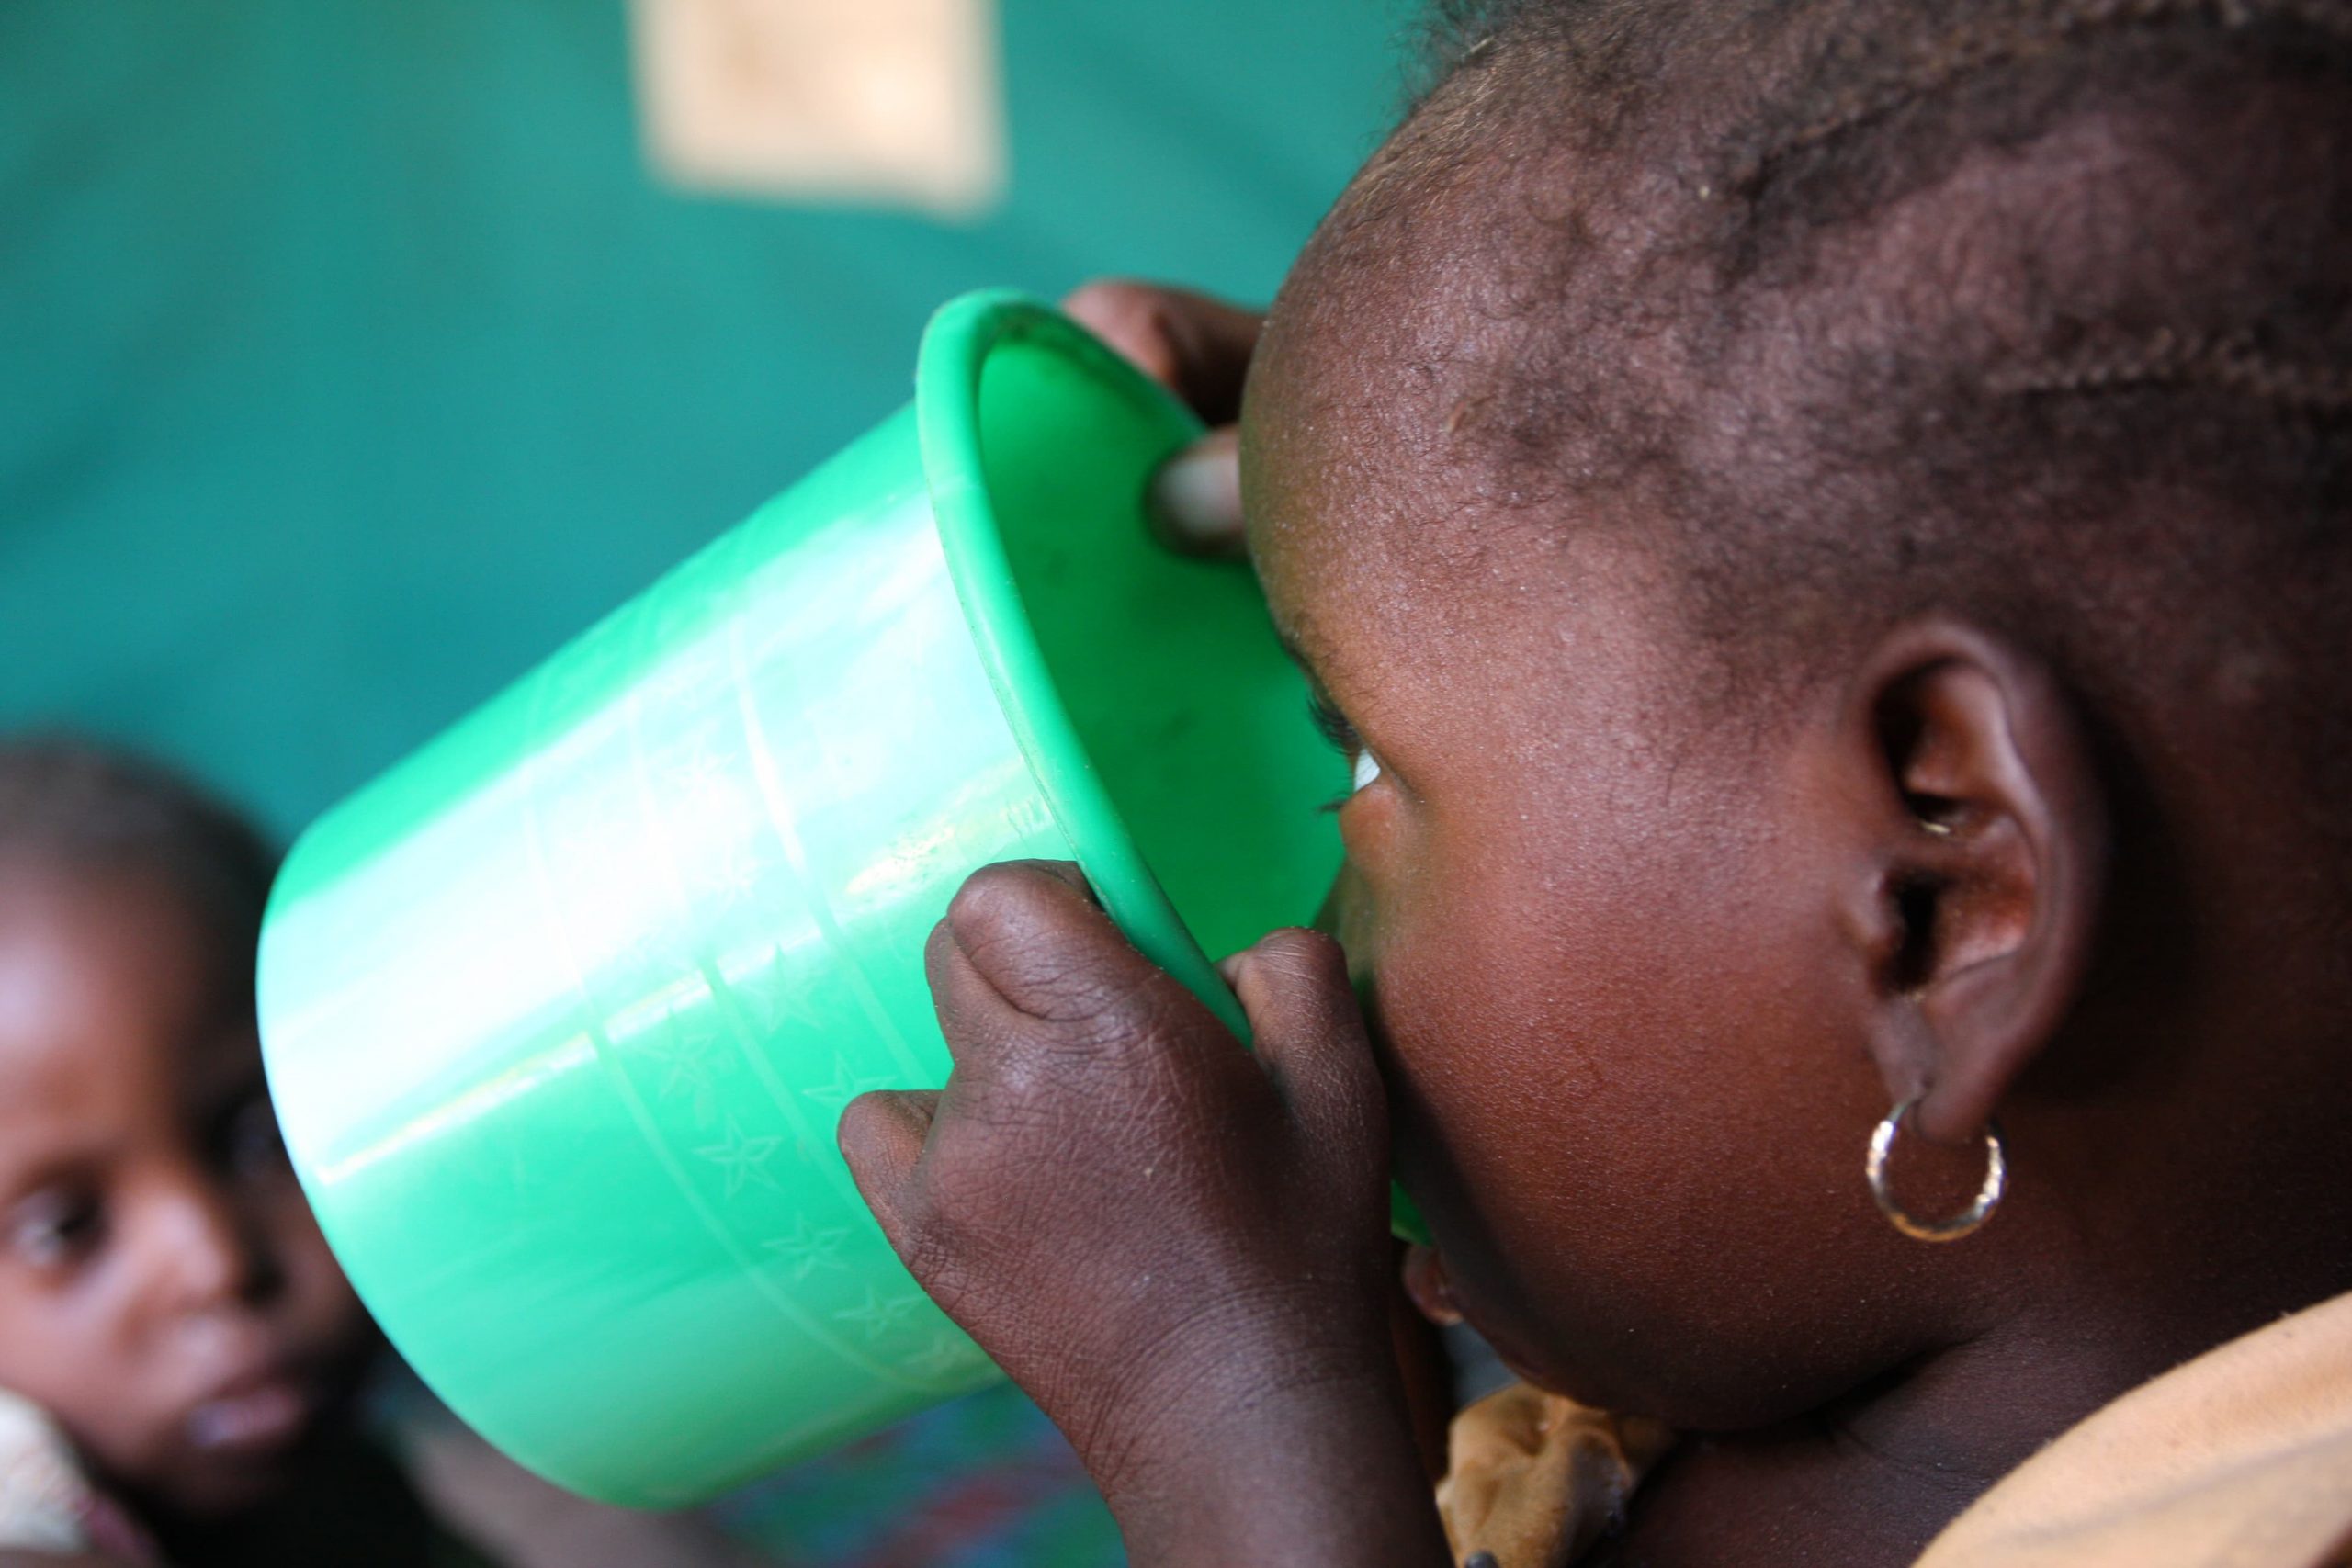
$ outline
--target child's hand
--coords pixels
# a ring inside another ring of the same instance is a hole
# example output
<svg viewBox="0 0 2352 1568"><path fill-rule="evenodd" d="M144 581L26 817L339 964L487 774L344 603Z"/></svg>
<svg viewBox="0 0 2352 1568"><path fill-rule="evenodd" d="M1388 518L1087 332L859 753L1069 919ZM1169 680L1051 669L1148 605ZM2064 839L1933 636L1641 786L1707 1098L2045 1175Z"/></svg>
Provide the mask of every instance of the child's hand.
<svg viewBox="0 0 2352 1568"><path fill-rule="evenodd" d="M1444 1546L1408 1430L1385 1319L1385 1106L1339 948L1305 931L1275 931L1227 965L1257 1038L1252 1057L1192 994L1136 953L1092 901L1074 866L1024 862L985 868L966 884L929 943L930 982L956 1067L943 1092L868 1094L852 1104L840 1127L844 1155L893 1244L923 1286L1063 1427L1117 1512L1136 1562L1442 1562Z"/></svg>
<svg viewBox="0 0 2352 1568"><path fill-rule="evenodd" d="M1265 316L1190 292L1127 280L1099 280L1081 287L1063 300L1064 310L1149 375L1170 388L1213 428L1207 435L1168 461L1154 482L1150 497L1152 516L1166 542L1182 553L1237 557L1244 547L1238 458L1238 421L1248 367Z"/></svg>

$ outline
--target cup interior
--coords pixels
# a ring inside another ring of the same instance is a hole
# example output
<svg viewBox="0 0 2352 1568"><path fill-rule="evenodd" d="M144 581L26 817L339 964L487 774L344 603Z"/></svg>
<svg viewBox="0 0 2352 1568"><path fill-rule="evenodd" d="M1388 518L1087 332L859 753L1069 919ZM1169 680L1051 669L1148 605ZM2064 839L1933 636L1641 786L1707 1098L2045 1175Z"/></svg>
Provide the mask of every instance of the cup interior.
<svg viewBox="0 0 2352 1568"><path fill-rule="evenodd" d="M1275 637L1254 575L1244 561L1188 559L1158 544L1145 524L1145 491L1160 460L1200 432L1197 421L1066 318L1035 306L999 316L972 368L972 429L987 527L997 547L981 571L951 555L968 615L993 620L1001 693L1103 902L1147 953L1186 931L1212 958L1245 947L1272 926L1312 919L1340 859L1335 824L1319 808L1345 788L1345 767L1307 721L1306 684ZM1147 929L1169 917L1182 926L1172 934ZM1123 886L1140 879L1164 900Z"/></svg>

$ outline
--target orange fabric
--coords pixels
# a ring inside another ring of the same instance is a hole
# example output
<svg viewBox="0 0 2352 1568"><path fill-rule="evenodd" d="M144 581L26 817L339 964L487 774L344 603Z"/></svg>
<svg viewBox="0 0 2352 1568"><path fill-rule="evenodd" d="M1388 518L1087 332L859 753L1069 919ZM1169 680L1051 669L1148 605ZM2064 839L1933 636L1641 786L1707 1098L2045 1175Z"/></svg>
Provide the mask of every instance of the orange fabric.
<svg viewBox="0 0 2352 1568"><path fill-rule="evenodd" d="M1657 1423L1610 1415L1519 1382L1472 1404L1455 1417L1449 1432L1449 1472L1437 1489L1438 1508L1457 1563L1489 1558L1494 1568L1561 1568L1591 1544L1614 1518L1642 1475L1672 1443L1671 1434Z"/></svg>
<svg viewBox="0 0 2352 1568"><path fill-rule="evenodd" d="M1932 1542L1915 1568L2331 1568L2352 1562L2352 1293L2295 1314L2190 1361L2107 1406L2063 1436L1992 1489Z"/></svg>

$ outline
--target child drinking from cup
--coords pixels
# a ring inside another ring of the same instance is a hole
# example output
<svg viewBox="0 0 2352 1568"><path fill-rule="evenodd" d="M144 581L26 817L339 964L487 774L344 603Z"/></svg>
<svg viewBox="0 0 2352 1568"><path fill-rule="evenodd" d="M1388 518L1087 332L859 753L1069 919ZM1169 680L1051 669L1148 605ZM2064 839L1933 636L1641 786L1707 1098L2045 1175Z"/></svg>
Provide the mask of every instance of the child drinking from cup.
<svg viewBox="0 0 2352 1568"><path fill-rule="evenodd" d="M931 978L957 1070L944 1092L867 1095L841 1129L864 1191L916 1276L1063 1426L1114 1505L1137 1563L1441 1563L1449 1549L1419 1474L1379 1310L1391 1162L1439 1244L1412 1271L1432 1312L1464 1314L1541 1395L1611 1409L1681 1433L1597 1551L1627 1564L2329 1563L2352 1543L2352 11L2334 0L1509 1L1463 9L1440 79L1321 225L1265 323L1166 292L1097 289L1075 307L1208 408L1249 375L1236 493L1206 454L1170 490L1210 525L1238 513L1271 604L1355 772L1329 937L1276 931L1227 966L1257 1035L1254 1057L1118 936L1067 867L1000 865L972 878L931 941ZM1566 1557L1567 1528L1500 1568Z"/></svg>

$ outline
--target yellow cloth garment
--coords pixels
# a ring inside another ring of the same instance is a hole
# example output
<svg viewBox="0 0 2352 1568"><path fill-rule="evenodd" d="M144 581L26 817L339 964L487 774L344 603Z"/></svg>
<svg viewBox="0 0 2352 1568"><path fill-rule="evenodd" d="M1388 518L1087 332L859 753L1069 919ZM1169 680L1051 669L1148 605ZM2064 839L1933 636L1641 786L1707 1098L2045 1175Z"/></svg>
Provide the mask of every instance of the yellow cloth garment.
<svg viewBox="0 0 2352 1568"><path fill-rule="evenodd" d="M1916 1568L2334 1568L2352 1562L2352 1293L2324 1303L2209 1352L2120 1398L2074 1427L1995 1486L1931 1543Z"/></svg>
<svg viewBox="0 0 2352 1568"><path fill-rule="evenodd" d="M2308 1309L2201 1356L2121 1397L2064 1434L1989 1491L1934 1540L1914 1568L2352 1568L2352 1293ZM1625 1421L1519 1384L1472 1405L1455 1418L1451 1469L1438 1499L1458 1563L1489 1558L1496 1568L1552 1568L1572 1562L1604 1528L1670 1438L1654 1424Z"/></svg>

